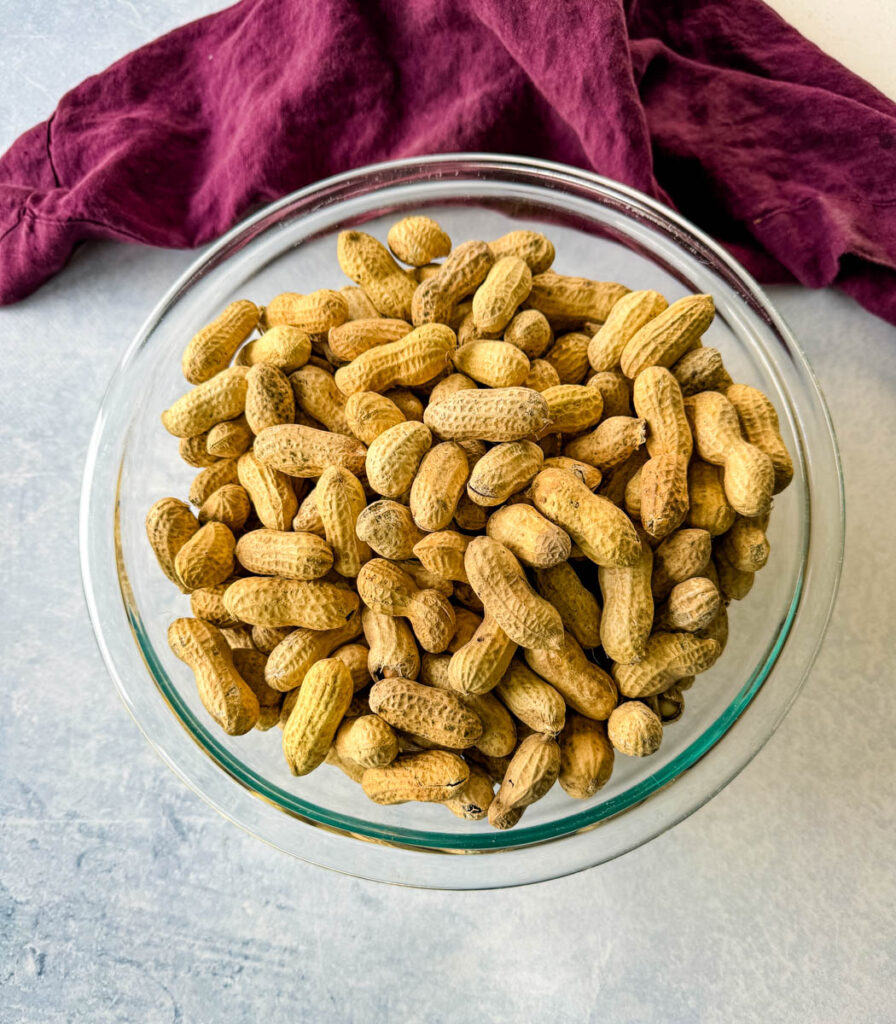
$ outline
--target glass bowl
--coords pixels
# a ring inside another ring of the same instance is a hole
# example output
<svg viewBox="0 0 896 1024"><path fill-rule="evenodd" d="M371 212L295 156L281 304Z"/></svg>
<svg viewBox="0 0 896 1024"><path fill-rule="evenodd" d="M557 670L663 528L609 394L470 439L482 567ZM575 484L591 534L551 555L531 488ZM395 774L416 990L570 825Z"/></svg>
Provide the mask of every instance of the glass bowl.
<svg viewBox="0 0 896 1024"><path fill-rule="evenodd" d="M270 205L233 230L196 262L163 298L124 355L102 405L88 452L81 513L83 583L99 646L121 696L149 741L180 778L231 820L269 843L304 860L367 878L425 887L490 888L540 881L597 865L651 839L698 808L736 775L768 739L797 695L821 642L837 588L843 545L842 487L835 437L818 385L798 344L754 281L735 261L684 219L640 193L584 171L551 163L486 155L461 155L385 163L332 178ZM685 717L667 728L659 754L641 760L618 755L612 780L589 801L574 801L557 786L510 831L497 833L484 822L461 821L436 804L375 805L339 771L328 767L294 780L282 759L279 730L233 738L218 730L201 706L191 674L166 646L166 626L189 607L159 570L144 534L144 517L149 506L162 495L186 495L193 471L178 459L175 440L162 429L159 414L185 389L179 359L187 339L229 301L245 296L263 304L276 293L345 285L335 255L337 231L359 226L383 239L390 222L409 211L433 215L455 239L494 238L513 228L529 227L549 233L557 248L555 270L660 290L670 301L688 292L712 293L718 313L706 339L721 350L733 378L758 386L772 399L796 467L792 486L776 498L770 531L772 557L746 600L731 606L731 638L722 659L688 691Z"/></svg>

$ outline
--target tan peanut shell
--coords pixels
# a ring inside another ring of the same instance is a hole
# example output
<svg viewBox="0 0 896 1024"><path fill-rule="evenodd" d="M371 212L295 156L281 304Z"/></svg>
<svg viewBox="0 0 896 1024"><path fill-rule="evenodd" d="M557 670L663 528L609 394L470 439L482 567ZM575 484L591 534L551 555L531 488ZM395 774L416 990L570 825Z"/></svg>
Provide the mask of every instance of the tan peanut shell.
<svg viewBox="0 0 896 1024"><path fill-rule="evenodd" d="M454 588L452 583L436 573L430 572L417 558L412 558L394 562L394 564L410 576L420 589L433 589L447 598L452 597Z"/></svg>
<svg viewBox="0 0 896 1024"><path fill-rule="evenodd" d="M182 590L186 590L175 568L175 560L179 550L200 530L200 524L187 504L175 498L170 497L161 499L152 506L147 514L145 525L148 540L160 566L165 575Z"/></svg>
<svg viewBox="0 0 896 1024"><path fill-rule="evenodd" d="M596 425L600 419L603 412L603 400L599 391L587 386L568 384L561 384L542 391L542 395L548 403L550 419L550 431L567 434L578 434Z"/></svg>
<svg viewBox="0 0 896 1024"><path fill-rule="evenodd" d="M564 455L590 464L605 472L627 460L646 440L646 424L643 419L625 416L616 416L605 419L591 432L575 438L564 447Z"/></svg>
<svg viewBox="0 0 896 1024"><path fill-rule="evenodd" d="M487 509L473 502L465 492L460 498L455 512L454 525L459 529L474 533L484 531L487 520Z"/></svg>
<svg viewBox="0 0 896 1024"><path fill-rule="evenodd" d="M376 714L368 714L345 720L336 733L334 744L337 755L344 761L351 761L363 768L380 767L391 763L398 755L398 741L394 729Z"/></svg>
<svg viewBox="0 0 896 1024"><path fill-rule="evenodd" d="M444 806L459 818L472 821L484 819L487 815L488 809L494 797L493 784L487 773L481 768L471 764L469 768L470 774L469 779L458 794L444 801Z"/></svg>
<svg viewBox="0 0 896 1024"><path fill-rule="evenodd" d="M292 631L291 627L266 627L254 626L251 632L253 644L260 652L269 655ZM223 600L220 605L223 609Z"/></svg>
<svg viewBox="0 0 896 1024"><path fill-rule="evenodd" d="M237 541L236 556L241 565L252 575L278 576L286 579L306 580L317 579L326 575L333 566L333 550L327 542L313 534L272 530L264 528L246 533Z"/></svg>
<svg viewBox="0 0 896 1024"><path fill-rule="evenodd" d="M502 757L511 754L517 745L517 729L507 708L491 693L476 695L464 695L460 697L462 704L476 715L482 724L482 732L475 742L476 748L487 756Z"/></svg>
<svg viewBox="0 0 896 1024"><path fill-rule="evenodd" d="M331 655L344 663L349 670L352 680L353 688L356 694L370 683L370 678L367 665L369 653L369 649L365 643L349 643L340 645ZM357 702L353 701L353 706Z"/></svg>
<svg viewBox="0 0 896 1024"><path fill-rule="evenodd" d="M467 492L471 500L477 504L487 507L499 506L509 497L528 485L542 466L544 455L540 448L531 441L523 440L499 444L492 448L478 461L470 474L467 484Z"/></svg>
<svg viewBox="0 0 896 1024"><path fill-rule="evenodd" d="M466 706L458 695L451 691L400 678L387 678L374 684L370 692L370 708L395 728L412 733L434 743L456 749L464 749L474 744L483 732L483 725L477 714Z"/></svg>
<svg viewBox="0 0 896 1024"><path fill-rule="evenodd" d="M333 569L344 577L356 577L362 564L370 557L370 548L356 534L357 519L366 506L366 495L359 479L346 469L338 466L330 466L322 473L315 488L316 506L324 526L326 540L334 553Z"/></svg>
<svg viewBox="0 0 896 1024"><path fill-rule="evenodd" d="M339 291L346 301L349 313L348 320L369 319L379 316L378 311L361 287L355 286L343 286Z"/></svg>
<svg viewBox="0 0 896 1024"><path fill-rule="evenodd" d="M190 595L190 605L192 614L196 618L205 620L220 629L238 626L238 621L227 611L223 603L223 595L229 585L229 581L193 590Z"/></svg>
<svg viewBox="0 0 896 1024"><path fill-rule="evenodd" d="M399 498L411 487L422 459L432 446L432 435L428 427L416 421L405 421L397 424L387 429L372 442L367 452L365 467L367 478L374 491L389 498Z"/></svg>
<svg viewBox="0 0 896 1024"><path fill-rule="evenodd" d="M430 394L428 405L437 404L456 392L463 390L474 390L478 387L475 382L464 373L453 373L441 379L434 387Z"/></svg>
<svg viewBox="0 0 896 1024"><path fill-rule="evenodd" d="M503 545L523 564L532 568L543 569L565 562L571 553L571 542L569 536L559 527L547 520L532 506L525 504L506 505L494 511L489 518L486 529L488 537Z"/></svg>
<svg viewBox="0 0 896 1024"><path fill-rule="evenodd" d="M227 306L223 312L193 337L183 353L182 366L184 377L192 384L197 385L209 380L217 374L226 369L240 345L250 336L258 321L259 311L255 304L247 300L238 300Z"/></svg>
<svg viewBox="0 0 896 1024"><path fill-rule="evenodd" d="M266 363L260 363L251 367L247 376L247 389L245 409L246 422L253 433L257 434L267 427L285 423L292 423L295 417L295 401L289 380L282 371Z"/></svg>
<svg viewBox="0 0 896 1024"><path fill-rule="evenodd" d="M724 391L732 382L725 368L720 351L714 348L701 346L686 353L672 365L671 370L681 389L683 395L690 396L704 390L717 390Z"/></svg>
<svg viewBox="0 0 896 1024"><path fill-rule="evenodd" d="M268 303L265 309L265 316L269 325L273 327L283 324L299 328L310 335L324 334L330 329L344 322L348 317L348 305L344 295L329 289L320 289L306 295L294 293L284 293L277 296Z"/></svg>
<svg viewBox="0 0 896 1024"><path fill-rule="evenodd" d="M718 613L721 603L719 591L715 583L704 577L694 577L674 585L665 604L658 609L657 626L659 630L697 633L710 625Z"/></svg>
<svg viewBox="0 0 896 1024"><path fill-rule="evenodd" d="M505 341L519 348L531 361L545 354L553 341L553 333L549 323L543 314L537 310L532 309L521 311L515 315L507 325L503 336Z"/></svg>
<svg viewBox="0 0 896 1024"><path fill-rule="evenodd" d="M236 361L238 365L251 366L261 363L265 363L275 367L288 375L306 364L311 354L311 340L306 331L286 324L274 327L267 331L259 338L247 342L237 355Z"/></svg>
<svg viewBox="0 0 896 1024"><path fill-rule="evenodd" d="M556 369L552 364L543 359L532 359L530 365L530 370L522 386L543 394L549 389L560 385L560 379ZM550 422L548 417L545 422Z"/></svg>
<svg viewBox="0 0 896 1024"><path fill-rule="evenodd" d="M358 595L344 587L320 580L308 581L294 580L277 577L247 577L234 582L224 596L225 607L241 621L249 624L276 627L289 625L320 630L331 630L343 625L357 612L359 602Z"/></svg>
<svg viewBox="0 0 896 1024"><path fill-rule="evenodd" d="M729 503L725 494L721 468L694 457L689 465L687 477L688 483L689 506L686 522L687 526L704 530L714 537L726 533L735 521L736 513Z"/></svg>
<svg viewBox="0 0 896 1024"><path fill-rule="evenodd" d="M720 549L729 564L740 571L755 572L764 567L769 557L770 547L765 531L768 520L768 515L757 519L738 517L720 542Z"/></svg>
<svg viewBox="0 0 896 1024"><path fill-rule="evenodd" d="M471 640L482 621L483 617L465 607L455 607L456 630L447 649L447 653L454 654Z"/></svg>
<svg viewBox="0 0 896 1024"><path fill-rule="evenodd" d="M664 600L676 583L696 576L703 575L712 553L712 545L710 535L704 530L695 528L678 530L661 543L654 552L652 587L654 597L658 600Z"/></svg>
<svg viewBox="0 0 896 1024"><path fill-rule="evenodd" d="M283 640L271 650L265 668L266 682L273 688L286 693L301 685L306 674L314 663L329 656L342 645L353 640L361 633L361 616L355 615L344 624L328 631L305 628L291 629ZM254 637L257 626L252 631Z"/></svg>
<svg viewBox="0 0 896 1024"><path fill-rule="evenodd" d="M475 381L492 388L520 386L529 374L530 366L529 360L521 350L500 340L475 339L460 346L453 354L453 362L458 371Z"/></svg>
<svg viewBox="0 0 896 1024"><path fill-rule="evenodd" d="M489 243L489 247L496 261L511 256L521 259L527 264L533 275L543 273L549 269L555 257L554 245L543 234L523 229L512 231Z"/></svg>
<svg viewBox="0 0 896 1024"><path fill-rule="evenodd" d="M162 423L167 431L177 437L191 437L209 430L218 423L232 419L244 411L246 397L248 368L235 366L223 370L185 394L172 404L162 415Z"/></svg>
<svg viewBox="0 0 896 1024"><path fill-rule="evenodd" d="M393 224L388 233L387 238L389 247L398 259L414 267L421 267L449 254L451 250L451 241L449 237L435 220L425 216L409 216Z"/></svg>
<svg viewBox="0 0 896 1024"><path fill-rule="evenodd" d="M344 362L350 361L369 349L399 340L411 332L413 326L405 320L377 317L366 319L350 320L339 326L331 329L328 334L328 344L334 355Z"/></svg>
<svg viewBox="0 0 896 1024"><path fill-rule="evenodd" d="M611 715L607 728L608 736L614 748L629 756L648 756L656 752L661 745L663 734L662 722L655 712L643 702L635 700L623 703Z"/></svg>
<svg viewBox="0 0 896 1024"><path fill-rule="evenodd" d="M385 678L398 677L415 680L420 673L421 659L411 626L405 619L379 613L364 607L361 617L365 639L369 646L368 671L373 682Z"/></svg>
<svg viewBox="0 0 896 1024"><path fill-rule="evenodd" d="M288 531L299 508L292 481L288 476L269 466L257 458L253 452L247 452L239 458L236 466L239 482L248 494L260 521L269 530Z"/></svg>
<svg viewBox="0 0 896 1024"><path fill-rule="evenodd" d="M611 677L594 663L588 660L580 646L571 634L566 632L563 645L559 650L526 650L525 660L531 669L557 689L571 708L587 717L597 720L605 720L617 703L616 687Z"/></svg>
<svg viewBox="0 0 896 1024"><path fill-rule="evenodd" d="M375 553L385 558L402 560L414 557L416 545L424 536L414 522L409 508L394 501L383 499L372 503L362 510L357 519L356 530L358 539L369 546Z"/></svg>
<svg viewBox="0 0 896 1024"><path fill-rule="evenodd" d="M629 291L626 287L613 282L601 282L579 277L562 275L547 271L533 276L533 284L527 302L530 307L541 311L552 324L564 326L581 324L588 320L605 321L615 303Z"/></svg>
<svg viewBox="0 0 896 1024"><path fill-rule="evenodd" d="M456 348L456 336L448 326L438 323L419 326L398 341L387 343L365 351L350 362L336 371L335 380L338 387L347 396L359 391L385 391L391 388L417 386L431 380L448 365Z"/></svg>
<svg viewBox="0 0 896 1024"><path fill-rule="evenodd" d="M560 767L558 782L565 792L575 799L589 799L610 779L614 765L614 754L613 747L607 736L607 728L604 724L577 714L571 714L567 718L564 728L558 739L560 750Z"/></svg>
<svg viewBox="0 0 896 1024"><path fill-rule="evenodd" d="M293 531L313 533L321 538L325 538L325 531L316 506L315 488L304 497L292 522Z"/></svg>
<svg viewBox="0 0 896 1024"><path fill-rule="evenodd" d="M345 400L344 414L350 430L360 441L369 446L374 440L391 427L404 421L404 416L400 409L387 397L371 392L357 392Z"/></svg>
<svg viewBox="0 0 896 1024"><path fill-rule="evenodd" d="M493 253L484 242L472 240L457 246L442 264L437 274L420 284L414 294L412 304L412 320L415 325L437 322L447 323L454 307L461 299L473 293L486 277L494 261Z"/></svg>
<svg viewBox="0 0 896 1024"><path fill-rule="evenodd" d="M428 570L448 580L468 582L463 560L471 538L450 530L432 532L421 537L414 544L413 553Z"/></svg>
<svg viewBox="0 0 896 1024"><path fill-rule="evenodd" d="M591 491L595 491L602 481L602 473L594 466L566 456L556 456L545 459L542 468L547 469L554 468L564 470L571 473L584 484Z"/></svg>
<svg viewBox="0 0 896 1024"><path fill-rule="evenodd" d="M384 559L377 558L365 563L357 578L358 594L367 607L382 614L408 617L420 646L433 653L439 653L447 648L454 631L455 623L453 609L446 597L433 589L420 589L409 575L395 564Z"/></svg>
<svg viewBox="0 0 896 1024"><path fill-rule="evenodd" d="M471 694L486 693L496 686L504 674L517 648L517 644L508 637L491 614L486 612L470 640L452 655L448 668L448 686L462 693Z"/></svg>
<svg viewBox="0 0 896 1024"><path fill-rule="evenodd" d="M318 477L329 466L340 466L355 474L363 472L368 448L354 438L296 424L285 424L268 428L256 437L253 449L256 458L262 463L289 476L298 477Z"/></svg>
<svg viewBox="0 0 896 1024"><path fill-rule="evenodd" d="M654 607L651 587L653 558L652 550L646 540L642 538L640 560L631 567L603 568L599 569L599 582L604 601L600 629L600 642L608 657L622 665L640 661L646 653L646 645L653 625Z"/></svg>
<svg viewBox="0 0 896 1024"><path fill-rule="evenodd" d="M213 454L208 451L207 444L209 432L204 432L193 437L179 439L178 451L182 460L194 468L204 468L212 466L219 458L218 454Z"/></svg>
<svg viewBox="0 0 896 1024"><path fill-rule="evenodd" d="M643 698L662 692L675 683L678 679L705 671L714 664L721 652L720 645L714 639L702 638L685 632L656 632L648 640L645 655L639 663L628 665L614 664L613 673L621 695L631 698Z"/></svg>
<svg viewBox="0 0 896 1024"><path fill-rule="evenodd" d="M424 422L439 438L455 440L483 440L489 442L502 442L519 440L538 433L547 425L549 417L548 406L542 395L532 389L512 387L508 388L466 390L457 392L435 406L427 406L424 415Z"/></svg>
<svg viewBox="0 0 896 1024"><path fill-rule="evenodd" d="M192 535L178 550L174 563L174 569L183 586L189 590L219 584L232 575L234 567L234 538L232 532L220 522L209 522Z"/></svg>
<svg viewBox="0 0 896 1024"><path fill-rule="evenodd" d="M470 470L465 452L458 444L449 441L437 444L424 454L420 462L410 490L409 506L414 521L420 529L429 532L443 530L448 527L454 517L458 501L463 493Z"/></svg>
<svg viewBox="0 0 896 1024"><path fill-rule="evenodd" d="M590 341L587 352L590 365L597 372L615 370L619 365L623 350L634 335L651 320L664 311L668 305L666 299L656 291L643 290L631 292L623 296L615 303L605 321Z"/></svg>
<svg viewBox="0 0 896 1024"><path fill-rule="evenodd" d="M349 435L353 433L346 414L346 398L338 388L332 373L308 364L289 376L289 381L297 408L323 425L330 431L338 434Z"/></svg>
<svg viewBox="0 0 896 1024"><path fill-rule="evenodd" d="M626 489L633 478L643 466L649 457L646 448L642 447L637 450L624 462L614 467L603 475L597 490L598 495L605 498L618 506L623 506Z"/></svg>
<svg viewBox="0 0 896 1024"><path fill-rule="evenodd" d="M588 379L586 386L595 389L600 393L603 400L603 416L607 418L615 416L631 416L631 383L627 377L619 371L603 371L595 374Z"/></svg>
<svg viewBox="0 0 896 1024"><path fill-rule="evenodd" d="M374 802L382 804L394 804L410 801L443 803L459 794L468 781L470 774L470 768L459 755L440 750L430 750L399 757L389 765L365 770L362 780L363 791Z"/></svg>
<svg viewBox="0 0 896 1024"><path fill-rule="evenodd" d="M601 609L595 597L583 584L575 570L567 561L550 567L537 569L535 573L538 592L557 609L565 627L584 648L595 648L600 642Z"/></svg>
<svg viewBox="0 0 896 1024"><path fill-rule="evenodd" d="M217 424L209 430L206 436L206 447L208 452L217 458L232 458L240 456L250 448L254 439L254 434L244 414L234 419Z"/></svg>
<svg viewBox="0 0 896 1024"><path fill-rule="evenodd" d="M560 747L552 738L535 733L522 741L511 759L498 792L489 809L488 818L493 827L500 829L510 828L517 824L525 808L543 797L556 782L560 768Z"/></svg>
<svg viewBox="0 0 896 1024"><path fill-rule="evenodd" d="M712 557L718 574L720 590L725 600L743 600L751 590L755 580L755 573L738 569L731 564L721 549L715 549Z"/></svg>
<svg viewBox="0 0 896 1024"><path fill-rule="evenodd" d="M233 532L241 530L245 524L251 511L251 502L245 489L235 484L227 484L213 492L199 508L198 517L201 525L212 521L221 523Z"/></svg>
<svg viewBox="0 0 896 1024"><path fill-rule="evenodd" d="M278 707L278 719L282 693L269 687L265 679L265 668L267 656L257 650L247 647L232 649L232 655L234 666L241 677L254 693L261 707Z"/></svg>
<svg viewBox="0 0 896 1024"><path fill-rule="evenodd" d="M316 663L307 673L283 732L283 750L290 769L295 776L306 775L323 763L334 737L352 698L353 690L351 676L345 665L337 659L326 659Z"/></svg>
<svg viewBox="0 0 896 1024"><path fill-rule="evenodd" d="M599 565L622 566L635 564L640 556L640 540L634 527L626 515L609 501L594 494L574 474L562 469L546 469L537 474L531 488L532 498L539 511L567 532L588 558Z"/></svg>
<svg viewBox="0 0 896 1024"><path fill-rule="evenodd" d="M527 263L515 255L498 258L490 269L486 277L473 296L472 312L475 324L480 330L488 332L499 332L505 329L516 312L517 308L527 297L532 287L532 273Z"/></svg>
<svg viewBox="0 0 896 1024"><path fill-rule="evenodd" d="M545 360L555 367L561 384L577 385L583 382L589 371L587 351L591 336L581 332L571 332L559 336L553 345L544 356Z"/></svg>
<svg viewBox="0 0 896 1024"><path fill-rule="evenodd" d="M686 352L695 347L711 323L715 312L712 296L699 294L687 296L673 303L639 329L628 342L623 350L620 360L621 369L629 378L634 378L646 367L655 365L670 367Z"/></svg>
<svg viewBox="0 0 896 1024"><path fill-rule="evenodd" d="M223 636L213 625L198 619L178 618L169 626L167 636L169 645L174 654L192 669L201 701L214 720L230 735L242 735L253 728L259 716L258 699L234 667L232 653Z"/></svg>
<svg viewBox="0 0 896 1024"><path fill-rule="evenodd" d="M254 650L254 644L252 640L252 628L244 623L239 623L235 626L231 627L221 627L220 631L228 646L233 651L240 649L247 649Z"/></svg>
<svg viewBox="0 0 896 1024"><path fill-rule="evenodd" d="M566 707L564 699L556 689L537 675L519 659L513 658L493 691L515 717L525 725L537 732L554 735L564 727L566 715Z"/></svg>
<svg viewBox="0 0 896 1024"><path fill-rule="evenodd" d="M758 389L742 384L734 384L725 391L726 397L736 409L743 432L747 440L766 454L771 460L774 472L774 493L778 493L788 486L793 476L793 463L781 435L777 414L770 400Z"/></svg>

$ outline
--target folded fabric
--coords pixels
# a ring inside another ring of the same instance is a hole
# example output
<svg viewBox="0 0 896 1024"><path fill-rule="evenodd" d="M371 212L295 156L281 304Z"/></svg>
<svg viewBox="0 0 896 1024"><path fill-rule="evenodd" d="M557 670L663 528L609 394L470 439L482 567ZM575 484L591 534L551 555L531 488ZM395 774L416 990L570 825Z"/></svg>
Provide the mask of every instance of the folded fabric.
<svg viewBox="0 0 896 1024"><path fill-rule="evenodd" d="M764 281L794 280L813 287L835 283L877 314L896 322L896 105L813 46L757 0L380 0L245 0L231 8L183 27L132 53L65 95L51 118L22 135L0 161L0 303L20 300L61 269L77 243L95 237L181 248L210 241L254 208L318 179L371 162L448 151L495 151L547 158L595 170L670 203L713 235Z"/></svg>

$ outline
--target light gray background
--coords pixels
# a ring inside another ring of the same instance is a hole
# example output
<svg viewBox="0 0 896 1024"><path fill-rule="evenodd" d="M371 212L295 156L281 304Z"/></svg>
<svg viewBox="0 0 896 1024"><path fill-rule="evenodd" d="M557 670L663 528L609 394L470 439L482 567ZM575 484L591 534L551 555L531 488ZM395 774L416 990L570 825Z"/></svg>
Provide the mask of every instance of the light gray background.
<svg viewBox="0 0 896 1024"><path fill-rule="evenodd" d="M505 892L468 894L407 891L341 877L291 860L235 829L183 786L151 752L115 694L93 642L80 588L76 527L81 468L98 401L121 352L159 296L195 255L96 244L78 253L68 270L27 302L1 311L0 456L3 553L0 568L0 696L0 1021L9 1022L375 1021L389 1019L495 1022L890 1021L896 1018L894 847L896 836L893 535L896 372L896 332L839 294L775 288L772 297L803 341L827 394L843 453L848 507L847 560L834 621L810 681L784 724L757 759L715 800L676 829L619 861L569 879ZM137 4L99 0L86 5L10 0L0 5L0 149L49 112L62 91L154 35L204 11L192 0Z"/></svg>

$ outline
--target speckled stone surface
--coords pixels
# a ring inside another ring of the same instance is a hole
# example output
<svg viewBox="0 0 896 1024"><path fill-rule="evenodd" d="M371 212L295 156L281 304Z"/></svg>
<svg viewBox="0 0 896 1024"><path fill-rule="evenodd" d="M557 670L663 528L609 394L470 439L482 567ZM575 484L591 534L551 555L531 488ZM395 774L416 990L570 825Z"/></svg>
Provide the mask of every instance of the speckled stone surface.
<svg viewBox="0 0 896 1024"><path fill-rule="evenodd" d="M293 861L234 828L179 782L148 747L115 694L93 641L79 582L77 521L81 468L97 405L121 351L159 296L195 255L103 245L78 252L69 270L26 303L0 311L4 359L0 383L0 519L3 529L0 641L4 710L0 722L0 1022L346 1021L401 1020L503 1022L882 1022L896 1019L896 889L892 859L896 830L896 698L894 692L896 577L888 565L896 491L896 332L838 294L774 288L772 297L801 338L827 393L843 454L848 508L847 557L836 615L812 677L787 719L760 755L721 795L677 828L619 861L571 878L513 891L463 894L403 890L342 877ZM0 2L5 31L0 37L0 147L49 112L56 94L142 41L210 8L194 2L59 4Z"/></svg>

